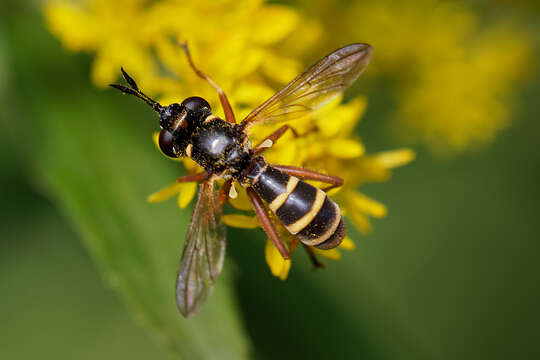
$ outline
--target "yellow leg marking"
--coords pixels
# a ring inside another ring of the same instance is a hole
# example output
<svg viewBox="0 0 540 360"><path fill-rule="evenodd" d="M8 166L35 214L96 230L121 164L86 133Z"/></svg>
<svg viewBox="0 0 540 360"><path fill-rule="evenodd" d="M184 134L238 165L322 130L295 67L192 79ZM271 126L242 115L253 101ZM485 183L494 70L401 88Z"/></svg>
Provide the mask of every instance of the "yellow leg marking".
<svg viewBox="0 0 540 360"><path fill-rule="evenodd" d="M231 186L229 192L229 197L233 199L236 199L238 195L237 191L234 185L234 183L231 183Z"/></svg>
<svg viewBox="0 0 540 360"><path fill-rule="evenodd" d="M185 150L188 157L191 158L192 154L192 150L193 146L192 144L188 144L186 147L186 150Z"/></svg>
<svg viewBox="0 0 540 360"><path fill-rule="evenodd" d="M292 235L296 234L305 228L313 220L320 210L324 202L326 197L326 193L320 189L317 189L316 196L311 208L304 216L292 224L287 226L286 227Z"/></svg>
<svg viewBox="0 0 540 360"><path fill-rule="evenodd" d="M287 199L288 197L296 187L299 181L298 178L294 177L295 176L290 176L286 187L286 191L283 193L278 195L269 205L270 209L275 213Z"/></svg>
<svg viewBox="0 0 540 360"><path fill-rule="evenodd" d="M203 122L204 123L206 123L212 121L216 119L217 119L219 118L215 115L211 115L207 116Z"/></svg>
<svg viewBox="0 0 540 360"><path fill-rule="evenodd" d="M257 148L257 149L264 148L269 148L273 146L273 141L269 139L265 139Z"/></svg>

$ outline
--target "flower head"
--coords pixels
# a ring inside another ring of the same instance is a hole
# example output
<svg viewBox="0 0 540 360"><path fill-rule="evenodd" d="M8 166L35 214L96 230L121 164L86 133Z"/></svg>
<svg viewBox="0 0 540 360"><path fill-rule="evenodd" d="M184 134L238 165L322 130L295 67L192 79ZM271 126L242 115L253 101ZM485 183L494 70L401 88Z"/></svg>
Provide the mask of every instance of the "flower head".
<svg viewBox="0 0 540 360"><path fill-rule="evenodd" d="M376 59L365 76L382 79L392 79L390 89L393 94L393 102L389 116L393 121L389 122L399 137L422 142L437 153L457 153L488 144L511 123L512 108L516 101L515 92L531 70L534 41L525 24L509 21L511 14L504 20L499 16L490 16L491 6L480 7L467 5L463 2L453 2L434 0L395 1L390 0L370 1L301 1L309 12L324 22L323 27L332 30L322 42L335 45L336 39L368 39L376 51Z"/></svg>
<svg viewBox="0 0 540 360"><path fill-rule="evenodd" d="M65 1L52 1L46 6L45 13L50 28L63 42L66 47L74 51L86 51L95 53L92 76L96 86L102 86L115 80L120 66L124 66L144 87L146 93L159 96L160 103L166 104L194 95L208 99L218 115L222 115L214 89L194 74L180 48L172 39L188 41L198 67L205 70L226 91L238 118L242 119L251 110L272 95L277 87L290 80L300 72L301 66L297 59L303 50L300 46L291 51L295 57L285 57L277 50L293 38L303 37L304 46L314 42L319 24L301 18L292 8L279 5L268 5L258 0L226 0L211 2L162 1L158 2L134 1L111 2L99 0L87 0L78 5ZM366 107L366 98L358 97L343 105L340 97L313 114L290 124L294 131L290 131L265 152L266 160L271 164L302 166L344 178L345 185L330 192L340 205L343 212L362 233L370 230L369 217L384 217L387 208L358 191L358 187L364 183L386 181L390 175L391 169L411 161L414 155L410 150L399 150L366 156L364 145L354 130ZM260 226L244 191L240 191L237 197L230 200L231 205L243 213L223 215L223 221L232 227L253 228ZM174 183L149 196L149 202L159 202L178 194L178 206L185 209L196 193L196 183ZM291 265L290 260L283 260L272 243L268 241L266 247L266 259L273 274L282 279L286 278ZM313 253L335 260L341 257L340 249L352 250L355 244L347 236L338 249L326 250L312 249ZM257 143L282 124L254 126L250 135L253 143ZM299 242L275 221L281 235L292 252ZM191 159L180 159L189 173L200 172L199 167ZM205 26L200 26L202 18Z"/></svg>

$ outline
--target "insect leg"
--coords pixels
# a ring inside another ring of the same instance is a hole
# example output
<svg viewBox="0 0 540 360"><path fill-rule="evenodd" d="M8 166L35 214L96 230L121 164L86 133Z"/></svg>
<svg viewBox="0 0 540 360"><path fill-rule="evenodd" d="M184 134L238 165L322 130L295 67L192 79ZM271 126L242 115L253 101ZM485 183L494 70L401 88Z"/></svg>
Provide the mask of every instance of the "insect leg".
<svg viewBox="0 0 540 360"><path fill-rule="evenodd" d="M278 129L265 138L258 144L254 147L254 154L256 155L261 153L265 150L273 145L277 140L283 136L286 131L290 129L295 137L299 137L299 134L293 128L288 125L284 125Z"/></svg>
<svg viewBox="0 0 540 360"><path fill-rule="evenodd" d="M312 264L312 269L315 270L319 268L324 268L324 264L319 261L316 256L312 248L311 247L304 244L302 244Z"/></svg>
<svg viewBox="0 0 540 360"><path fill-rule="evenodd" d="M218 208L222 208L225 204L229 196L229 192L232 185L232 183L233 179L228 179L223 185L220 190L218 195L217 206Z"/></svg>
<svg viewBox="0 0 540 360"><path fill-rule="evenodd" d="M267 213L262 201L256 193L252 188L247 188L246 191L249 198L253 206L259 221L264 230L270 239L274 244L281 255L285 259L290 259L290 255L287 249L280 238L275 227Z"/></svg>
<svg viewBox="0 0 540 360"><path fill-rule="evenodd" d="M186 41L179 44L183 49L189 62L190 66L198 76L205 80L213 87L217 90L221 104L223 108L225 115L226 120L232 123L236 123L235 117L230 104L226 95L222 89L207 75L197 68L192 58Z"/></svg>
<svg viewBox="0 0 540 360"><path fill-rule="evenodd" d="M203 180L207 179L208 176L206 172L199 172L201 173L190 174L183 176L181 176L177 178L177 182L181 183L188 182L199 182Z"/></svg>
<svg viewBox="0 0 540 360"><path fill-rule="evenodd" d="M291 255L296 248L300 242L300 241L297 236L293 237L291 242L289 246L289 252Z"/></svg>
<svg viewBox="0 0 540 360"><path fill-rule="evenodd" d="M338 177L328 175L317 172L316 171L299 167L282 165L272 165L272 167L285 173L302 179L320 181L331 185L323 189L323 190L327 192L331 189L342 186L344 184L344 180Z"/></svg>

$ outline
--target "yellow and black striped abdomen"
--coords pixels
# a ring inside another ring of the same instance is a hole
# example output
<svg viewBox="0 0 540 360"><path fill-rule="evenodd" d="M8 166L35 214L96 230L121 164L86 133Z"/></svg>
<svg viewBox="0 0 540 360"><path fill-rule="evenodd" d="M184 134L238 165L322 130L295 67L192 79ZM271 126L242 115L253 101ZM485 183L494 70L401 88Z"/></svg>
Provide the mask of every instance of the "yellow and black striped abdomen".
<svg viewBox="0 0 540 360"><path fill-rule="evenodd" d="M323 249L334 248L340 244L345 235L345 224L337 204L328 197L325 192L295 177L284 173L264 163L264 166L259 166L252 177L251 186L267 204L290 233L296 235L301 241L307 245Z"/></svg>

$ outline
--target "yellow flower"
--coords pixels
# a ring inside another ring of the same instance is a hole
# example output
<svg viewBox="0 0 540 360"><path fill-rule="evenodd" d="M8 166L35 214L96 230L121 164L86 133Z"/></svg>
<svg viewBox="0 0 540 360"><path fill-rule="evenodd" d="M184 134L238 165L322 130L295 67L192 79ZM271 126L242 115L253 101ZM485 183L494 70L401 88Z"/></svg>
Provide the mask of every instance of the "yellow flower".
<svg viewBox="0 0 540 360"><path fill-rule="evenodd" d="M328 46L342 43L343 39L357 39L371 43L375 50L374 60L366 76L392 80L391 89L394 95L395 111L390 114L392 128L398 137L421 141L437 152L457 153L489 143L511 123L511 111L514 104L516 87L524 80L534 64L532 50L534 39L526 30L526 25L508 21L489 15L489 9L478 10L461 2L430 0L392 1L394 0L332 2L312 0L299 0L308 11L322 21L328 37L320 42Z"/></svg>
<svg viewBox="0 0 540 360"><path fill-rule="evenodd" d="M273 46L286 37L298 27L301 20L297 13L288 7L279 5L266 5L261 0L181 1L130 1L85 0L75 3L64 0L54 0L46 3L44 11L48 27L69 50L96 53L92 69L92 79L97 86L104 87L118 78L118 69L122 66L135 78L148 94L161 94L159 101L166 104L194 95L206 98L214 109L221 111L214 89L195 75L190 68L182 51L175 41L188 41L192 53L199 67L205 70L222 88L226 89L238 116L245 110L255 107L271 90L269 83L282 83L300 71L300 64L293 58L286 58L280 55ZM237 92L245 92L247 87L259 87L259 97L236 96Z"/></svg>
<svg viewBox="0 0 540 360"><path fill-rule="evenodd" d="M364 98L358 97L345 104L340 104L340 98L333 101L320 110L314 113L313 117L290 124L297 129L307 129L304 136L295 139L291 133L288 138L279 141L265 155L269 163L276 163L302 166L326 173L339 176L345 179L345 184L340 188L331 190L329 194L335 197L342 210L358 229L363 233L368 233L372 229L368 217L375 217L380 218L386 216L386 207L356 190L362 184L387 181L391 174L391 169L404 165L413 160L415 155L411 149L404 149L389 151L373 155L366 155L361 140L355 136L353 131L364 112L367 104Z"/></svg>
<svg viewBox="0 0 540 360"><path fill-rule="evenodd" d="M293 165L306 167L344 178L346 183L340 188L330 191L329 195L334 197L350 221L364 234L371 232L370 217L380 218L385 216L387 211L385 206L358 191L358 186L363 184L386 181L391 175L392 169L406 164L413 160L415 155L411 149L399 149L366 156L361 140L355 136L353 131L364 112L367 103L364 98L358 97L345 104L341 104L342 99L338 98L316 112L311 117L295 121L290 124L301 136L295 137L292 132L288 132L265 153L266 160L271 164ZM274 276L284 279L290 268L290 260L283 260L275 248L270 250L274 245L267 241L266 258ZM327 250L312 249L315 253L333 260L337 260L341 257L339 249L352 250L355 244L347 237L337 249ZM281 125L256 126L253 130L251 136L257 142ZM250 206L247 197L239 197L231 202L239 210L249 210ZM293 239L281 225L276 221L280 236L290 244ZM226 219L229 226L244 227L240 222L231 223Z"/></svg>
<svg viewBox="0 0 540 360"><path fill-rule="evenodd" d="M528 54L528 47L526 36L506 25L501 25L484 32L471 42L462 56L450 59L445 59L436 65L422 67L418 72L418 82L400 94L400 107L395 115L400 128L408 129L409 134L425 142L434 150L438 152L458 151L492 142L498 133L510 125L511 119L512 93L518 80L526 73ZM503 51L500 44L505 44Z"/></svg>
<svg viewBox="0 0 540 360"><path fill-rule="evenodd" d="M286 279L291 266L291 260L287 260L283 258L274 245L271 240L267 239L265 250L265 258L268 264L273 275L280 278L282 280Z"/></svg>
<svg viewBox="0 0 540 360"><path fill-rule="evenodd" d="M195 95L208 99L218 116L223 115L214 89L194 74L179 46L172 40L187 40L197 65L211 76L226 91L239 120L274 93L276 88L290 80L303 69L299 60L317 40L321 29L316 21L303 19L293 8L280 5L269 5L259 0L230 0L191 2L178 1L127 1L84 0L76 4L66 1L49 1L45 7L45 14L49 27L70 50L96 53L92 69L92 78L97 87L116 81L119 67L123 65L149 95L160 94L159 101L164 105ZM353 130L365 109L367 102L365 98L360 97L343 104L337 99L312 115L290 124L300 136L288 132L264 154L269 163L302 166L345 178L345 186L330 192L355 226L365 233L370 229L369 217L383 217L387 208L356 190L363 183L384 181L388 179L391 169L409 162L415 155L409 150L400 150L366 156L364 145ZM243 213L225 214L222 219L227 225L252 229L260 226L244 191L239 191L238 196L229 203ZM179 208L185 208L196 194L196 184L175 182L149 196L147 201L158 202L177 195ZM265 257L273 275L283 279L287 277L291 264L291 260L283 260L271 242L266 243ZM313 253L334 260L341 258L340 250L354 250L354 243L347 236L338 249L326 250L312 249ZM257 143L280 125L258 125L251 130L252 142ZM276 220L278 231L292 251L298 243ZM183 162L188 173L201 172L200 168L190 159L177 159ZM153 140L157 144L157 133Z"/></svg>

